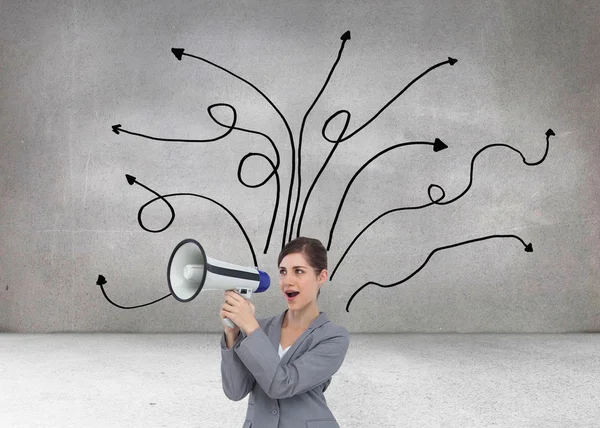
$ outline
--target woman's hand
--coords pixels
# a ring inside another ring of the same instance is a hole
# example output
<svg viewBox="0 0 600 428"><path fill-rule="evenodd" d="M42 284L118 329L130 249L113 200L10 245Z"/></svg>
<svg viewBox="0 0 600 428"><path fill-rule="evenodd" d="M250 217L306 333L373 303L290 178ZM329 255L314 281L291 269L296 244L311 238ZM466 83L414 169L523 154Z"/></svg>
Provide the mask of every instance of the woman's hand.
<svg viewBox="0 0 600 428"><path fill-rule="evenodd" d="M227 290L224 294L225 298L225 302L222 306L220 312L221 319L229 318L236 325L232 328L228 327L224 325L224 329L226 333L236 333L241 329L247 336L249 330L255 331L253 330L259 327L255 317L255 307L250 301L237 294L236 292Z"/></svg>

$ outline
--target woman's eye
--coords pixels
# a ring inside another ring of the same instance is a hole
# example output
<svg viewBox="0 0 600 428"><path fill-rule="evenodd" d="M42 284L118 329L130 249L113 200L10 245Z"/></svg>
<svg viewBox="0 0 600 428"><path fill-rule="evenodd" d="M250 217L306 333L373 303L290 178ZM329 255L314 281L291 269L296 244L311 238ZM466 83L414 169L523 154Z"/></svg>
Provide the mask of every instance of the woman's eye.
<svg viewBox="0 0 600 428"><path fill-rule="evenodd" d="M298 269L295 271L299 274L303 273L303 270L299 269Z"/></svg>

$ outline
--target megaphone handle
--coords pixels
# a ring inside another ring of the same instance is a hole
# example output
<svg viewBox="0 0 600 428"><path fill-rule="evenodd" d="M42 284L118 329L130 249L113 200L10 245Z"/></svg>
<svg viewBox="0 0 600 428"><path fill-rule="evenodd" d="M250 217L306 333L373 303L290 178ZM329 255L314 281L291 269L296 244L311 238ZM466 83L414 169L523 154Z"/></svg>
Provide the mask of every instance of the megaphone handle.
<svg viewBox="0 0 600 428"><path fill-rule="evenodd" d="M245 298L247 301L251 299L252 290L251 289L245 290L247 291L243 294L242 294L238 291L242 289L236 289L235 292ZM234 328L236 326L234 322L230 319L228 318L224 318L223 321L224 325L230 328Z"/></svg>

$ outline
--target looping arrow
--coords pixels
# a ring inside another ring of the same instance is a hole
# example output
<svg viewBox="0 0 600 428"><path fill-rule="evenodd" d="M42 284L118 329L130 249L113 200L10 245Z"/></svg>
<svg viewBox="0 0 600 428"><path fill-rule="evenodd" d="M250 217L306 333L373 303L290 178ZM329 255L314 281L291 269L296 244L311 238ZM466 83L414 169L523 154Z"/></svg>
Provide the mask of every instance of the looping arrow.
<svg viewBox="0 0 600 428"><path fill-rule="evenodd" d="M307 118L310 112L313 108L324 91L332 75L340 60L346 41L350 39L350 31L346 31L341 37L342 43L336 59L328 75L324 84L313 102L305 114L301 126L298 147L298 183L295 207L293 214L290 228L288 241L292 240L293 230L300 199L301 181L301 150L303 133ZM300 225L298 225L298 234L299 232Z"/></svg>
<svg viewBox="0 0 600 428"><path fill-rule="evenodd" d="M234 130L259 135L265 138L269 141L275 152L276 160L275 164L265 155L258 153L249 153L241 159L238 168L238 172L237 176L240 183L246 187L251 188L260 187L269 181L271 177L276 176L276 195L270 228L268 233L264 250L264 254L266 254L269 246L278 210L280 193L280 181L278 173L278 169L280 164L280 156L277 148L271 137L266 134L256 131L234 126L237 122L237 111L232 105L225 103L217 103L209 106L207 109L209 115L214 122L223 127L227 128L227 131L223 134L214 138L200 140L196 139L192 140L172 139L157 138L138 133L132 132L121 128L121 124L113 125L112 130L117 134L122 131L132 135L140 136L146 138L163 141L194 142L213 142L223 138L230 134ZM251 156L258 156L266 159L272 168L271 172L260 184L252 185L245 182L241 174L245 161ZM233 114L232 124L227 124L223 123L216 118L212 111L216 107L226 107L230 109Z"/></svg>
<svg viewBox="0 0 600 428"><path fill-rule="evenodd" d="M172 48L171 51L180 62L184 55L193 58L200 60L223 71L247 84L260 94L271 106L281 118L287 130L290 142L292 163L291 166L291 172L290 185L289 189L284 227L284 232L282 238L282 248L284 247L288 224L291 200L295 174L295 149L294 140L291 129L285 117L272 101L259 89L254 84L223 67L204 58L186 53L183 48Z"/></svg>
<svg viewBox="0 0 600 428"><path fill-rule="evenodd" d="M509 146L502 144L493 144L485 147L478 152L473 158L471 162L471 181L465 191L456 198L448 202L443 203L439 202L445 198L445 190L440 186L432 184L428 187L428 196L431 202L427 204L415 207L396 208L388 211L380 215L368 224L352 241L341 257L330 276L330 281L332 280L338 268L350 249L362 234L377 221L383 217L391 213L404 210L421 209L428 207L435 204L440 205L444 205L455 201L464 195L471 186L473 175L473 167L474 159L484 150L493 146L506 146L520 153L519 151ZM546 149L544 155L539 161L531 163L527 162L522 154L523 161L528 165L537 165L543 162L547 155L549 147L549 137L556 135L552 129L548 129L546 132ZM432 188L437 188L443 194L435 200L432 196Z"/></svg>
<svg viewBox="0 0 600 428"><path fill-rule="evenodd" d="M258 266L256 256L251 242L247 234L242 225L232 212L220 203L208 197L202 195L191 193L176 193L164 195L161 195L152 189L137 181L136 177L126 174L127 181L130 185L137 184L141 186L157 196L157 197L151 200L142 206L138 212L138 222L141 227L148 232L157 233L164 231L172 224L175 218L175 212L171 204L166 199L167 197L178 196L193 196L208 200L225 210L233 219L239 227L243 234L249 246L253 260L254 266ZM146 227L144 225L141 217L143 209L160 198L169 208L171 212L171 218L167 225L161 229L154 230Z"/></svg>
<svg viewBox="0 0 600 428"><path fill-rule="evenodd" d="M493 147L506 147L520 154L524 163L529 166L535 166L541 164L545 159L548 153L549 147L549 137L556 135L552 129L548 129L545 134L546 136L546 146L544 154L540 160L536 162L528 162L522 152L512 146L505 144L491 144L484 147L477 152L473 157L471 161L470 172L470 180L468 185L464 191L460 195L455 198L445 202L434 202L431 196L431 189L435 187L443 191L441 187L432 183L428 189L429 200L438 205L446 205L455 201L462 197L471 187L473 180L473 165L478 155L487 149Z"/></svg>
<svg viewBox="0 0 600 428"><path fill-rule="evenodd" d="M347 185L337 209L334 220L330 229L329 238L327 246L327 250L330 250L334 230L338 220L344 201L351 186L357 177L369 164L382 155L396 148L413 145L426 145L433 146L434 152L439 152L449 147L438 138L436 138L434 142L420 141L400 143L387 148L378 153L361 166L357 172L352 177Z"/></svg>
<svg viewBox="0 0 600 428"><path fill-rule="evenodd" d="M370 119L349 135L344 137L350 121L351 115L347 110L340 110L336 112L325 121L322 131L323 138L334 145L328 156L311 185L304 201L299 220L296 236L300 236L301 225L308 200L312 191L328 162L337 148L338 144L351 138L367 126L373 121L387 108L409 88L420 79L433 70L443 65L448 64L452 67L458 60L454 58L448 57L448 60L439 63L429 68L415 78L397 94ZM344 124L343 129L337 139L331 139L326 135L325 131L332 120L342 113L346 113L346 120Z"/></svg>

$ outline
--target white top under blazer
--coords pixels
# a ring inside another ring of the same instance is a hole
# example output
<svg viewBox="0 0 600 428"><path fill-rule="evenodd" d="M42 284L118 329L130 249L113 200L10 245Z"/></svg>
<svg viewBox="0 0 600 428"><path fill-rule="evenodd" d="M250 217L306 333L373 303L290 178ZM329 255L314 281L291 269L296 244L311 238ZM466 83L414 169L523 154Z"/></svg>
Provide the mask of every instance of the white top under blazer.
<svg viewBox="0 0 600 428"><path fill-rule="evenodd" d="M286 348L287 349L282 349L282 347L280 343L279 346L279 350L278 352L281 359L285 354L291 347L291 345Z"/></svg>

